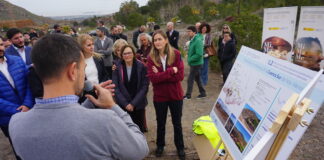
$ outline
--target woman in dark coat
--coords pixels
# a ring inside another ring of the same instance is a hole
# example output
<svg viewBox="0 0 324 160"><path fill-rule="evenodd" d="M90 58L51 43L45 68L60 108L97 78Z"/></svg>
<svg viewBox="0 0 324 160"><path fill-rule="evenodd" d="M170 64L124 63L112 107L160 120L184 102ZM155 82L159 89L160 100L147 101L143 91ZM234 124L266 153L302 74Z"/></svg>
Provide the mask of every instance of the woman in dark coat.
<svg viewBox="0 0 324 160"><path fill-rule="evenodd" d="M138 125L141 131L144 132L144 118L145 108L147 104L147 100L146 96L148 91L149 82L146 76L147 72L145 66L139 61L135 59L136 54L133 48L129 45L125 45L121 50L121 60L116 64L116 68L113 72L113 83L116 85L115 90L115 99L117 104L122 108L129 113L134 123Z"/></svg>

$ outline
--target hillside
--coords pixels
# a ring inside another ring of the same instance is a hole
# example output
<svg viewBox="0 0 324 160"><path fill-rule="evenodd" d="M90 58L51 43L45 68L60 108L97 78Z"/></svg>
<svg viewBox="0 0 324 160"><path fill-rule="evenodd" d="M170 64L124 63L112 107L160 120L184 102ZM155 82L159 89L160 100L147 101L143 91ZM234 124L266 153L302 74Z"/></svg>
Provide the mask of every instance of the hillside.
<svg viewBox="0 0 324 160"><path fill-rule="evenodd" d="M24 20L28 19L38 24L48 23L52 23L53 21L52 19L40 16L38 16L30 12L25 9L12 4L4 0L0 0L0 21L9 20Z"/></svg>

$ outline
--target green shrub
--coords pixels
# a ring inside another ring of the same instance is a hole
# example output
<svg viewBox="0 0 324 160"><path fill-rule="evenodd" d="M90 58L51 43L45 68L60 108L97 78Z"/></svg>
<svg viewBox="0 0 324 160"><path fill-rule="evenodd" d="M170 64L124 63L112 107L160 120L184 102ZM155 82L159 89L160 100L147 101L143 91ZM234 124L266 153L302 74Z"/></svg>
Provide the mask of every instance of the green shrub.
<svg viewBox="0 0 324 160"><path fill-rule="evenodd" d="M205 21L210 21L214 19L219 15L219 11L218 11L216 3L212 2L205 2L203 5L203 17Z"/></svg>
<svg viewBox="0 0 324 160"><path fill-rule="evenodd" d="M235 17L233 22L229 23L229 27L230 26L232 31L235 35L237 40L237 50L238 52L242 45L244 45L257 50L261 49L262 28L262 20L260 16L248 13L243 13L238 16Z"/></svg>
<svg viewBox="0 0 324 160"><path fill-rule="evenodd" d="M178 13L179 18L185 23L190 24L196 23L197 22L201 20L199 12L200 11L195 8L193 8L187 5L183 6L185 7L180 8L179 12Z"/></svg>
<svg viewBox="0 0 324 160"><path fill-rule="evenodd" d="M220 62L219 61L217 57L218 56L212 56L211 58L210 56L209 62L209 66L212 71L217 72L221 72Z"/></svg>
<svg viewBox="0 0 324 160"><path fill-rule="evenodd" d="M94 27L98 26L97 25L97 17L94 16L93 18L83 20L81 23L83 26Z"/></svg>
<svg viewBox="0 0 324 160"><path fill-rule="evenodd" d="M144 8L145 11L143 11L143 8L140 9L138 4L136 1L130 0L132 1L127 1L121 4L119 11L114 16L114 18L118 23L126 25L129 28L127 29L131 29L139 26L145 24L147 17L140 13L141 11L144 12L145 12L148 11L148 10Z"/></svg>

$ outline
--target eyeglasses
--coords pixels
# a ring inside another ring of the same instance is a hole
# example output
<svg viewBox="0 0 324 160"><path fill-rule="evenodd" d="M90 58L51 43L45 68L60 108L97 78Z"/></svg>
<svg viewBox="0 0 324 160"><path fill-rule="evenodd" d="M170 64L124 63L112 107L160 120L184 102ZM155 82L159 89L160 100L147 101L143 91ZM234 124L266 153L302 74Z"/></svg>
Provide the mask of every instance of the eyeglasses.
<svg viewBox="0 0 324 160"><path fill-rule="evenodd" d="M122 55L124 56L131 55L134 53L132 52L124 52Z"/></svg>
<svg viewBox="0 0 324 160"><path fill-rule="evenodd" d="M223 29L228 29L228 27L224 27Z"/></svg>

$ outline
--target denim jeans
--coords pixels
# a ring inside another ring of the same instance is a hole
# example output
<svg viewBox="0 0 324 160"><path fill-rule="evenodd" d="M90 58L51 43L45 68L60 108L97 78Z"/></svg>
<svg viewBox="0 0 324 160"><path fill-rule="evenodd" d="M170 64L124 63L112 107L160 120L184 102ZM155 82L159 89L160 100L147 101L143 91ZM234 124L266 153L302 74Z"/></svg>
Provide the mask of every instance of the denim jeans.
<svg viewBox="0 0 324 160"><path fill-rule="evenodd" d="M202 67L201 70L201 77L202 83L205 87L207 85L208 79L208 69L209 61L209 57L205 57L207 58L204 58L204 62Z"/></svg>

